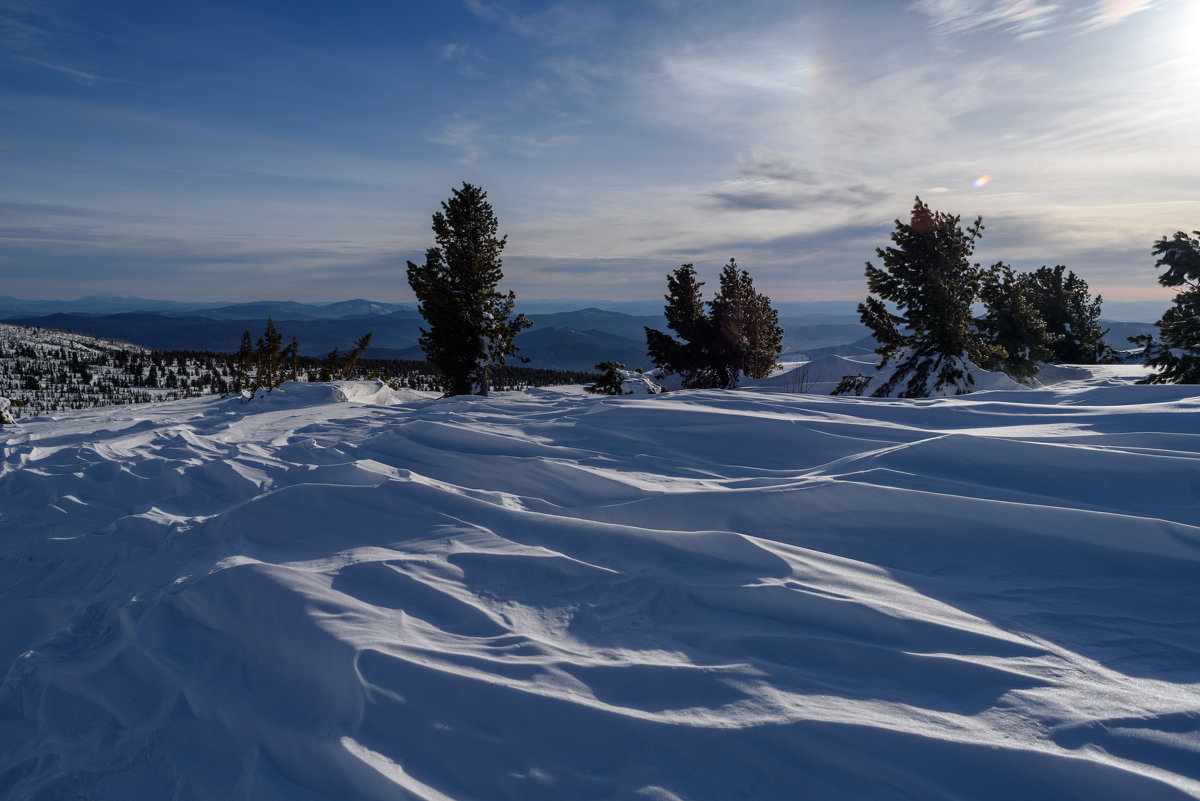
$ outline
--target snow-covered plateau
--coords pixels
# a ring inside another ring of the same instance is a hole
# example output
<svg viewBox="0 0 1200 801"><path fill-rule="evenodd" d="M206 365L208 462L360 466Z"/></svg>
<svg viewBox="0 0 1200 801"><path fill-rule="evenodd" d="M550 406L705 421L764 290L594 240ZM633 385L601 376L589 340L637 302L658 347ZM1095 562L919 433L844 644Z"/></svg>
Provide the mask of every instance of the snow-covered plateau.
<svg viewBox="0 0 1200 801"><path fill-rule="evenodd" d="M831 799L1167 799L1200 797L1200 386L1134 386L1139 366L1067 370L1057 384L916 401L798 394L785 389L832 377L769 381L735 390L599 398L574 387L451 399L365 382L287 385L249 402L233 396L61 412L0 429L0 798L75 801L406 799L476 801Z"/></svg>

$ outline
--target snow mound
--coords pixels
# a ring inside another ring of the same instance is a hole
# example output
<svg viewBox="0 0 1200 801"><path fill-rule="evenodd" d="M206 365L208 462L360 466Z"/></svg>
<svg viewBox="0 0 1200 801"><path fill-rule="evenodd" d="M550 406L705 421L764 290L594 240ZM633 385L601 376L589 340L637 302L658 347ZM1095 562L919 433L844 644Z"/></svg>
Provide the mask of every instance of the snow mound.
<svg viewBox="0 0 1200 801"><path fill-rule="evenodd" d="M0 430L0 798L147 801L162 799L658 799L662 801L757 798L1171 799L1200 796L1200 437L1197 387L1129 385L1137 369L1108 366L1054 387L902 402L788 393L771 386L610 399L554 389L443 401L370 382L283 386L255 400L209 398L58 414ZM847 364L813 362L823 379Z"/></svg>
<svg viewBox="0 0 1200 801"><path fill-rule="evenodd" d="M1036 384L1042 386L1048 386L1068 381L1086 381L1093 377L1094 371L1085 366L1048 364L1042 366L1034 377Z"/></svg>
<svg viewBox="0 0 1200 801"><path fill-rule="evenodd" d="M273 409L299 408L329 403L353 403L367 405L386 406L409 403L419 400L427 400L437 396L433 393L407 389L394 390L382 381L341 381L313 383L287 381L271 390L257 389L252 399L248 392L233 401L239 403L252 403L258 408L266 407Z"/></svg>
<svg viewBox="0 0 1200 801"><path fill-rule="evenodd" d="M874 372L877 356L863 356L851 357L836 355L829 355L800 363L781 373L759 380L748 379L741 382L742 388L773 389L796 393L830 395L845 375L870 374Z"/></svg>

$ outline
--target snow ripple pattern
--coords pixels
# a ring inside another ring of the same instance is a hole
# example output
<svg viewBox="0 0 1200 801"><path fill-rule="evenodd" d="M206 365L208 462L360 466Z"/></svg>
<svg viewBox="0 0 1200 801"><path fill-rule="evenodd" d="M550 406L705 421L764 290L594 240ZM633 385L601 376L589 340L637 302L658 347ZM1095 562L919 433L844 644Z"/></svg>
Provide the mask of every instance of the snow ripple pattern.
<svg viewBox="0 0 1200 801"><path fill-rule="evenodd" d="M0 432L0 799L657 799L1167 799L1200 796L1200 400L1193 387L1134 387L1099 368L1088 381L927 401L873 401L753 390L602 399L563 389L444 400L367 383L286 386L252 402L213 398L53 415Z"/></svg>

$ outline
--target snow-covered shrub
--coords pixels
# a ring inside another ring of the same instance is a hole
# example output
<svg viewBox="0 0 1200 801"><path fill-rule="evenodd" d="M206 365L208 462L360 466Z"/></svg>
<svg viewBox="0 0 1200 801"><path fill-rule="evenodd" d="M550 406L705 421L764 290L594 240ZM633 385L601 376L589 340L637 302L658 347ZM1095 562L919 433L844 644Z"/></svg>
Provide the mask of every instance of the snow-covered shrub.
<svg viewBox="0 0 1200 801"><path fill-rule="evenodd" d="M595 369L603 373L602 378L591 385L585 387L585 391L596 394L615 395L646 394L656 394L664 391L665 387L654 379L661 373L657 368L648 373L639 370L627 370L622 363L610 361L595 365Z"/></svg>

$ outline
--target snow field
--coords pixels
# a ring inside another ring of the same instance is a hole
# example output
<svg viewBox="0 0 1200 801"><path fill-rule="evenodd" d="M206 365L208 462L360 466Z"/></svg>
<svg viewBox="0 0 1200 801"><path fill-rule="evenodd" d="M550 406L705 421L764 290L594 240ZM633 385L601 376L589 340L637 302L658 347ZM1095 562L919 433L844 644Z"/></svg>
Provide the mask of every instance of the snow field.
<svg viewBox="0 0 1200 801"><path fill-rule="evenodd" d="M1200 798L1200 395L1194 387L1131 386L1137 367L1067 370L1055 385L909 402L788 394L766 382L745 390L602 398L566 388L443 400L370 382L287 385L251 402L212 398L57 414L0 430L0 695L0 798L179 799L833 799Z"/></svg>

